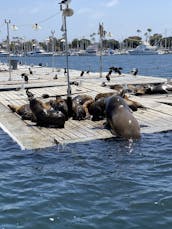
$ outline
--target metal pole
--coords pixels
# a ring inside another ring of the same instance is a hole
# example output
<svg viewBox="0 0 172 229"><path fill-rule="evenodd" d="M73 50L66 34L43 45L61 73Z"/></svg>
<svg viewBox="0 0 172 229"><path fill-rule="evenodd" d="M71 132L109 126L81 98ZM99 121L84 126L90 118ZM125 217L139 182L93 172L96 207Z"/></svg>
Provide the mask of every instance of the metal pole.
<svg viewBox="0 0 172 229"><path fill-rule="evenodd" d="M63 22L62 29L60 29L64 32L65 46L66 62L67 78L67 100L68 112L68 116L71 117L73 112L72 107L72 102L71 91L69 75L69 68L68 51L68 45L67 32L66 17L69 17L73 15L73 10L69 8L68 3L70 3L66 1L66 7L67 8L63 9L62 4L64 4L64 2L63 0L60 4L60 10L64 12L62 13L63 17Z"/></svg>
<svg viewBox="0 0 172 229"><path fill-rule="evenodd" d="M102 38L100 36L100 60L99 58L100 64L100 79L102 76Z"/></svg>
<svg viewBox="0 0 172 229"><path fill-rule="evenodd" d="M7 42L8 54L8 58L9 72L9 81L11 81L11 65L10 50L10 45L9 30L9 25L11 22L9 19L8 22L5 18L5 22L7 25Z"/></svg>
<svg viewBox="0 0 172 229"><path fill-rule="evenodd" d="M71 89L70 84L69 69L69 64L68 51L68 47L67 32L66 17L64 14L63 18L64 16L64 23L65 37L65 47L66 61L67 78L67 96L70 97L71 97Z"/></svg>
<svg viewBox="0 0 172 229"><path fill-rule="evenodd" d="M51 32L52 36L52 70L54 73L54 56L55 48L54 41L54 37L55 31L52 30Z"/></svg>

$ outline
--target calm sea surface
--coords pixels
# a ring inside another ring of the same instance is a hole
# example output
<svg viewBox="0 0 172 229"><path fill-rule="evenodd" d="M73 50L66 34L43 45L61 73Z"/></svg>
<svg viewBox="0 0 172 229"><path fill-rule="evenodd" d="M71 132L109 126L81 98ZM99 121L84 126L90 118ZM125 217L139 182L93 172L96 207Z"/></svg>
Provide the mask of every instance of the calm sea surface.
<svg viewBox="0 0 172 229"><path fill-rule="evenodd" d="M1 129L0 132L0 150L1 154L0 167L0 229L13 229L17 228L32 229L122 229L172 229L172 132L168 132L155 134L143 134L141 140L135 141L131 147L127 141L119 139L99 140L68 145L62 145L46 149L26 151L21 151L17 144L12 141ZM144 56L128 56L122 55L120 56L103 57L103 68L106 72L110 66L119 66L123 67L123 72L128 72L134 67L138 68L140 74L158 76L172 78L172 55ZM74 56L69 58L69 66L74 69L98 71L99 67L99 57L78 57ZM37 64L41 63L51 66L52 61L51 57L39 59L34 57L26 59L22 59L29 64ZM65 67L65 57L55 57L55 65L58 67Z"/></svg>

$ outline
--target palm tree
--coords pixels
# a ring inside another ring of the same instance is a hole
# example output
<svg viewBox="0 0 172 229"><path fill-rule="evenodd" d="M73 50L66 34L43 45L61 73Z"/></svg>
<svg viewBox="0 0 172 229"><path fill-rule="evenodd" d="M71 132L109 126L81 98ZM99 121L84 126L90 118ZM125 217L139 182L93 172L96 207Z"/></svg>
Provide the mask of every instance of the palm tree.
<svg viewBox="0 0 172 229"><path fill-rule="evenodd" d="M148 32L144 33L145 39L146 37L146 43L148 40L148 33L146 33Z"/></svg>
<svg viewBox="0 0 172 229"><path fill-rule="evenodd" d="M150 33L152 32L152 29L148 28L147 31L149 34L150 37Z"/></svg>
<svg viewBox="0 0 172 229"><path fill-rule="evenodd" d="M150 40L150 36L151 36L152 29L148 28L147 30L148 34L149 41Z"/></svg>
<svg viewBox="0 0 172 229"><path fill-rule="evenodd" d="M142 31L139 29L137 29L138 37L139 35Z"/></svg>

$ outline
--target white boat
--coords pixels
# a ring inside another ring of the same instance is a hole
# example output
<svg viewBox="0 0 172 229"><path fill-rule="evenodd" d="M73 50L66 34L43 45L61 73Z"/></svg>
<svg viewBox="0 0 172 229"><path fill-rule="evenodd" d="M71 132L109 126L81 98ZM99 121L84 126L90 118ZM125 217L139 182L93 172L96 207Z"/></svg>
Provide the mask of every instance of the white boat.
<svg viewBox="0 0 172 229"><path fill-rule="evenodd" d="M98 54L98 48L96 44L92 44L94 45L90 45L85 49L87 50L80 50L78 53L79 56L97 56Z"/></svg>
<svg viewBox="0 0 172 229"><path fill-rule="evenodd" d="M96 56L98 51L98 49L97 45L91 45L87 47L86 50L86 55L92 56Z"/></svg>
<svg viewBox="0 0 172 229"><path fill-rule="evenodd" d="M9 53L3 50L0 50L0 57L6 57L10 54Z"/></svg>
<svg viewBox="0 0 172 229"><path fill-rule="evenodd" d="M130 50L128 50L128 53L131 55L155 55L159 54L157 50L156 51L156 47L149 45L149 43L146 43L146 42L138 46L134 49Z"/></svg>
<svg viewBox="0 0 172 229"><path fill-rule="evenodd" d="M29 52L28 51L26 55L28 56L39 57L47 56L51 56L54 54L51 52L46 52L42 49L38 47L36 47L33 51Z"/></svg>

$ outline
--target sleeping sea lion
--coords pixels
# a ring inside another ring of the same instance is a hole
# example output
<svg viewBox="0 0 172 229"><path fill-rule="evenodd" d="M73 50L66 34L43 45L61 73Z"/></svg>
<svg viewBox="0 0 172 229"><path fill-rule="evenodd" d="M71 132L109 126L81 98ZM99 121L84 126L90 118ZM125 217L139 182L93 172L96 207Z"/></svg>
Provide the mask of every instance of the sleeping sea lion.
<svg viewBox="0 0 172 229"><path fill-rule="evenodd" d="M106 99L105 112L106 110L107 123L110 127L113 133L114 132L117 136L122 137L128 139L136 139L140 138L140 127L138 122L132 114L129 107L128 106L125 102L124 99L119 96L111 96Z"/></svg>
<svg viewBox="0 0 172 229"><path fill-rule="evenodd" d="M8 106L12 111L18 113L16 114L20 115L23 120L31 120L32 122L36 122L36 118L32 112L30 108L30 105L29 104L25 104L20 106L11 105L9 104Z"/></svg>
<svg viewBox="0 0 172 229"><path fill-rule="evenodd" d="M158 85L153 85L148 87L145 91L145 94L168 94L167 88L165 84L156 84Z"/></svg>

